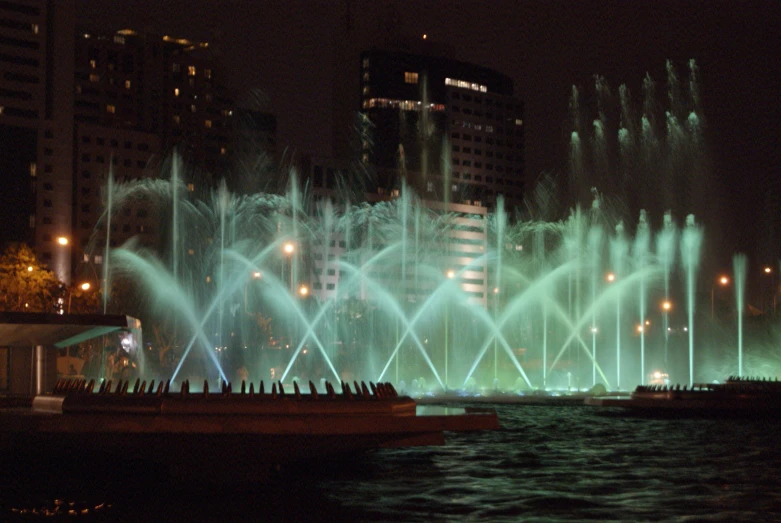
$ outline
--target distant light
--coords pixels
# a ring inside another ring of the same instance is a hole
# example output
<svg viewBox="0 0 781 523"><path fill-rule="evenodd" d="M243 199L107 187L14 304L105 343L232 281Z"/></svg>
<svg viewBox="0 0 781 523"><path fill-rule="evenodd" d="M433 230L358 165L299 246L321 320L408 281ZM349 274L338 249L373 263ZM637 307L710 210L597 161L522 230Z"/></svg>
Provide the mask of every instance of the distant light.
<svg viewBox="0 0 781 523"><path fill-rule="evenodd" d="M725 276L721 276L719 280L719 283L722 285L727 285L729 282L729 278Z"/></svg>
<svg viewBox="0 0 781 523"><path fill-rule="evenodd" d="M61 245L66 246L64 245L68 245L69 241L68 238L64 237L65 236L61 236L57 238L57 242Z"/></svg>
<svg viewBox="0 0 781 523"><path fill-rule="evenodd" d="M82 283L80 287L83 291L87 291L91 288L91 284L88 282L84 282L86 283Z"/></svg>
<svg viewBox="0 0 781 523"><path fill-rule="evenodd" d="M28 272L32 272L34 270L33 267L34 266L28 266L27 269Z"/></svg>
<svg viewBox="0 0 781 523"><path fill-rule="evenodd" d="M688 332L688 327L684 326L683 329L684 332Z"/></svg>
<svg viewBox="0 0 781 523"><path fill-rule="evenodd" d="M606 280L611 283L615 281L615 277L616 278L614 273L608 273L606 276Z"/></svg>
<svg viewBox="0 0 781 523"><path fill-rule="evenodd" d="M645 323L646 326L649 326L651 322L649 321L651 320L646 320Z"/></svg>
<svg viewBox="0 0 781 523"><path fill-rule="evenodd" d="M590 330L592 334L596 334L598 332L598 328L596 326L592 326Z"/></svg>
<svg viewBox="0 0 781 523"><path fill-rule="evenodd" d="M253 272L252 276L254 279L258 279L262 278L262 274L260 271L257 271Z"/></svg>
<svg viewBox="0 0 781 523"><path fill-rule="evenodd" d="M299 293L301 296L305 296L308 295L309 290L307 286L303 285L299 288Z"/></svg>
<svg viewBox="0 0 781 523"><path fill-rule="evenodd" d="M295 248L294 244L291 242L286 242L283 248L285 253L290 254L294 253Z"/></svg>
<svg viewBox="0 0 781 523"><path fill-rule="evenodd" d="M447 278L451 279L454 278L455 274L455 272L451 269L452 270L448 270L446 274Z"/></svg>
<svg viewBox="0 0 781 523"><path fill-rule="evenodd" d="M427 34L423 34L422 38L424 39L422 40L426 40L427 38Z"/></svg>
<svg viewBox="0 0 781 523"><path fill-rule="evenodd" d="M766 267L765 266L764 271L766 274L770 274L772 271L771 267Z"/></svg>
<svg viewBox="0 0 781 523"><path fill-rule="evenodd" d="M664 311L670 311L672 307L672 305L670 301L665 301L662 303L662 307Z"/></svg>
<svg viewBox="0 0 781 523"><path fill-rule="evenodd" d="M637 332L639 333L643 333L644 331L644 327L642 325L638 325L637 328Z"/></svg>
<svg viewBox="0 0 781 523"><path fill-rule="evenodd" d="M494 294L498 294L499 292L499 288L497 287L496 286L493 290Z"/></svg>
<svg viewBox="0 0 781 523"><path fill-rule="evenodd" d="M662 376L661 372L657 371L656 370L653 374L653 377L656 379L660 379Z"/></svg>

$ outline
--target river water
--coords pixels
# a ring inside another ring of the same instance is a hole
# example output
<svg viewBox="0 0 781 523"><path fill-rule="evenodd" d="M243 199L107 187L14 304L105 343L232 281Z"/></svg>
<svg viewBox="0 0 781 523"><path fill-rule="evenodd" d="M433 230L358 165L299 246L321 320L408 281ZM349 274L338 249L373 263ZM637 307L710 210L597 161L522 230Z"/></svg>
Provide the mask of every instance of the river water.
<svg viewBox="0 0 781 523"><path fill-rule="evenodd" d="M781 449L776 419L654 419L627 417L615 411L581 406L540 406L496 404L502 430L448 435L446 446L385 450L283 470L267 484L214 487L182 486L151 474L129 477L120 470L72 477L56 463L51 463L51 474L20 480L4 476L0 491L1 519L35 520L72 511L68 521L584 521L781 521Z"/></svg>

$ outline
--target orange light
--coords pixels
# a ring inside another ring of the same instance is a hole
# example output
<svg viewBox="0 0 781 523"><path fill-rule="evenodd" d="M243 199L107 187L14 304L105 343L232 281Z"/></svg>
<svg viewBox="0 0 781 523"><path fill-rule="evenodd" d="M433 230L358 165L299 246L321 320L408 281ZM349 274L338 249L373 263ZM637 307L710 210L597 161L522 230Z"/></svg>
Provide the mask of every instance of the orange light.
<svg viewBox="0 0 781 523"><path fill-rule="evenodd" d="M719 280L719 283L722 285L727 285L729 282L729 278L725 276L721 276Z"/></svg>
<svg viewBox="0 0 781 523"><path fill-rule="evenodd" d="M91 288L91 284L89 282L85 282L80 285L80 287L83 291L87 291Z"/></svg>
<svg viewBox="0 0 781 523"><path fill-rule="evenodd" d="M308 287L304 285L302 285L299 289L299 294L302 296L307 296L309 291Z"/></svg>
<svg viewBox="0 0 781 523"><path fill-rule="evenodd" d="M455 272L451 269L452 270L448 270L446 274L447 278L451 279L454 278L455 274Z"/></svg>
<svg viewBox="0 0 781 523"><path fill-rule="evenodd" d="M772 271L771 267L766 267L765 266L764 271L766 274L770 274Z"/></svg>
<svg viewBox="0 0 781 523"><path fill-rule="evenodd" d="M28 272L32 272L34 270L32 266L28 266L27 269Z"/></svg>
<svg viewBox="0 0 781 523"><path fill-rule="evenodd" d="M65 246L68 245L69 241L68 238L64 237L65 236L61 236L57 238L57 242L61 245Z"/></svg>
<svg viewBox="0 0 781 523"><path fill-rule="evenodd" d="M292 254L294 252L295 248L294 244L290 242L286 242L284 246L284 252L288 254Z"/></svg>
<svg viewBox="0 0 781 523"><path fill-rule="evenodd" d="M615 277L616 278L614 273L608 273L606 276L606 280L611 283L615 281Z"/></svg>
<svg viewBox="0 0 781 523"><path fill-rule="evenodd" d="M672 307L672 305L670 301L664 301L662 304L662 309L665 311L670 311Z"/></svg>

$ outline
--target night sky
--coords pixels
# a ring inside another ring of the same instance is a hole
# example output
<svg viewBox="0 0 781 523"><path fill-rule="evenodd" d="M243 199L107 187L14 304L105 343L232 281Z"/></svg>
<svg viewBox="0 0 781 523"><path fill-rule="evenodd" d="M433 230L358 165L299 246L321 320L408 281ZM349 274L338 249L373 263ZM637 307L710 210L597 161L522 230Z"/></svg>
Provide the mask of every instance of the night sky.
<svg viewBox="0 0 781 523"><path fill-rule="evenodd" d="M716 232L738 250L753 252L759 239L751 231L763 211L759 204L766 181L781 176L781 2L656 1L584 2L539 1L393 1L357 0L350 3L357 52L379 42L395 18L400 34L421 35L454 46L457 59L489 67L513 77L517 96L524 100L527 150L527 177L533 178L542 171L566 171L569 97L573 83L585 93L593 93L593 75L603 75L615 93L622 82L639 98L641 81L647 71L663 92L666 59L672 60L684 81L687 60L697 60L713 171L714 202L720 199L725 205L724 220ZM264 94L266 109L277 114L279 145L304 154L329 155L336 33L345 27L346 1L250 1L178 0L117 2L113 0L77 0L77 19L91 26L102 25L111 30L125 27L216 42L228 69L229 83L239 94L255 88Z"/></svg>

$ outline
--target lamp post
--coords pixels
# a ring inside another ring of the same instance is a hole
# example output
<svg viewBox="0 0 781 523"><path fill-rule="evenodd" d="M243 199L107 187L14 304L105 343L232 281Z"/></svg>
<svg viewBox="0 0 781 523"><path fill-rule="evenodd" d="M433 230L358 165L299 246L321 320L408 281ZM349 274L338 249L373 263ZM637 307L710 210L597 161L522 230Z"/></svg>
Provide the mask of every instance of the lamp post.
<svg viewBox="0 0 781 523"><path fill-rule="evenodd" d="M448 355L449 349L448 345L449 341L449 300L446 300L445 307L445 329L444 336L445 340L444 347L444 389L448 391ZM449 269L446 273L446 277L451 281L455 276L455 270Z"/></svg>
<svg viewBox="0 0 781 523"><path fill-rule="evenodd" d="M672 304L667 298L662 302L661 306L663 313L663 328L665 340L664 349L664 359L665 371L667 371L668 353L669 329L669 314L672 308Z"/></svg>
<svg viewBox="0 0 781 523"><path fill-rule="evenodd" d="M248 287L252 280L262 280L262 273L259 271L254 271L251 276L251 279L246 282L244 288L244 310L245 314L249 314L248 307Z"/></svg>
<svg viewBox="0 0 781 523"><path fill-rule="evenodd" d="M295 249L294 243L290 242L286 242L283 247L283 250L288 259L288 269L290 273L289 277L290 287L290 291L291 293L295 292L294 287L293 262L292 262Z"/></svg>
<svg viewBox="0 0 781 523"><path fill-rule="evenodd" d="M717 285L713 284L711 290L711 310L712 322L715 318L715 289ZM717 281L719 285L723 287L727 286L731 280L726 276L720 276Z"/></svg>
<svg viewBox="0 0 781 523"><path fill-rule="evenodd" d="M79 289L84 292L89 291L90 287L91 289L91 284L88 282L86 282L79 285ZM72 300L73 294L73 290L69 290L69 296L67 310L67 314L70 314Z"/></svg>
<svg viewBox="0 0 781 523"><path fill-rule="evenodd" d="M768 297L768 309L772 308L774 317L775 313L775 292L776 290L772 280L773 280L773 269L769 266L764 266L763 271L764 275L771 281L769 286L772 290L773 295ZM764 291L762 294L764 295Z"/></svg>

